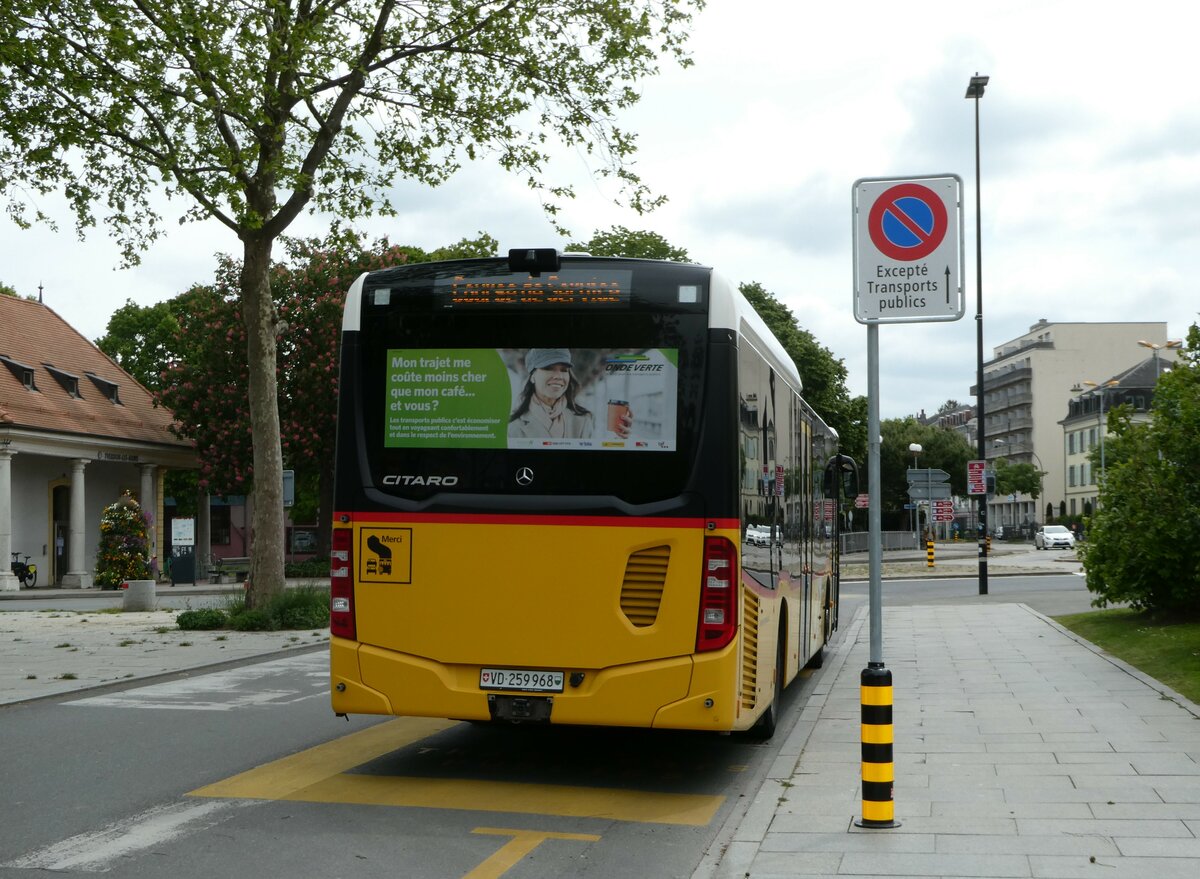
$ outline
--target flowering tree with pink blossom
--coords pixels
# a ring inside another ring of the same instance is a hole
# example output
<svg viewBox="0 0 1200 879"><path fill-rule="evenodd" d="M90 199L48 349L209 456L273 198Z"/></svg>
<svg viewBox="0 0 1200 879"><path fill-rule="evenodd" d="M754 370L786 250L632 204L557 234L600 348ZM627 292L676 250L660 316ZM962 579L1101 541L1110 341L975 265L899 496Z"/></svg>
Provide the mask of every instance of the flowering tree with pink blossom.
<svg viewBox="0 0 1200 879"><path fill-rule="evenodd" d="M407 263L494 255L499 244L486 233L431 252L390 244L385 238L368 246L354 233L340 233L321 240L287 240L289 263L272 267L271 283L280 334L277 340L280 435L284 466L296 471L298 485L314 482L318 485L318 554L326 552L332 509L332 482L341 320L346 290L361 272ZM185 293L187 307L176 310L178 325L171 361L161 375L157 400L175 414L178 435L195 441L200 462L200 488L219 495L247 494L253 488L252 435L244 390L247 374L245 353L246 339L237 290L240 265L222 257L214 285L194 287Z"/></svg>

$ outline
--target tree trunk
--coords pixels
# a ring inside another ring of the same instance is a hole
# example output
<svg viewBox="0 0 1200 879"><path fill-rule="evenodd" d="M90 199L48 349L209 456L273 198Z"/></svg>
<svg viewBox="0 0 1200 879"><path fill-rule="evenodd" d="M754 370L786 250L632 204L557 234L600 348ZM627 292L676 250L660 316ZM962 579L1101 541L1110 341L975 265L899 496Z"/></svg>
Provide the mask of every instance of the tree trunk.
<svg viewBox="0 0 1200 879"><path fill-rule="evenodd" d="M282 494L282 458L276 372L277 356L275 315L270 287L272 240L245 236L241 284L244 324L246 329L249 385L248 396L253 448L253 492L255 501L251 520L252 542L251 565L247 595L248 607L261 607L284 588L284 553L285 519Z"/></svg>
<svg viewBox="0 0 1200 879"><path fill-rule="evenodd" d="M317 552L318 557L325 558L330 558L331 533L333 513L334 489L333 467L332 460L320 466L318 485L318 529Z"/></svg>

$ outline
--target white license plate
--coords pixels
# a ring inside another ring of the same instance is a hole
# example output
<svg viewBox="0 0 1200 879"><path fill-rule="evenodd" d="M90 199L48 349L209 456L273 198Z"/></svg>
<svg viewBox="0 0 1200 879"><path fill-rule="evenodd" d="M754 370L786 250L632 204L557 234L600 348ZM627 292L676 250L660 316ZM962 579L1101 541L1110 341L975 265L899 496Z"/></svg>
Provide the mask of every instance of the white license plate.
<svg viewBox="0 0 1200 879"><path fill-rule="evenodd" d="M490 668L480 668L479 688L487 690L513 690L539 692L562 692L564 688L564 673L560 671L548 671Z"/></svg>

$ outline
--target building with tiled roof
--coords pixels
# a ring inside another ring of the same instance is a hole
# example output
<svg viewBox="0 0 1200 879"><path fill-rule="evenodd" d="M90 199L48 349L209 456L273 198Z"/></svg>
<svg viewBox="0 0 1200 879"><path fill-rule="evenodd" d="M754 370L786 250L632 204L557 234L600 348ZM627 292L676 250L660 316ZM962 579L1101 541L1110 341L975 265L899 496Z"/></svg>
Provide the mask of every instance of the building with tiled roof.
<svg viewBox="0 0 1200 879"><path fill-rule="evenodd" d="M0 294L0 561L0 589L19 588L7 565L14 552L38 567L38 586L91 587L102 510L128 490L152 516L152 554L162 542L161 480L165 470L196 468L194 445L171 433L172 413L154 406L152 394L51 309L39 302Z"/></svg>

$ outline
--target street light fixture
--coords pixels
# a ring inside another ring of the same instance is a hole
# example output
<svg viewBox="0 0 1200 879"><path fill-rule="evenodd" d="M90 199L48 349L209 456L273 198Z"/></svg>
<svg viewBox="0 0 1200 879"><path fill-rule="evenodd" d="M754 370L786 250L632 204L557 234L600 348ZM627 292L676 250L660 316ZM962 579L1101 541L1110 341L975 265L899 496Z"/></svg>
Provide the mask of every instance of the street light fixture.
<svg viewBox="0 0 1200 879"><path fill-rule="evenodd" d="M981 238L979 104L990 78L977 73L970 78L965 98L975 100L976 233L977 285L977 399L976 403L978 460L986 460L985 420L983 314ZM987 547L987 494L980 494L978 500L979 594L985 596L988 592Z"/></svg>
<svg viewBox="0 0 1200 879"><path fill-rule="evenodd" d="M1100 405L1099 410L1099 421L1098 425L1101 466L1100 484L1103 484L1106 470L1105 459L1105 402L1108 389L1119 385L1119 380L1113 379L1106 382L1098 382L1085 380L1073 387L1071 392L1082 393L1085 385L1092 389L1092 392L1099 392Z"/></svg>
<svg viewBox="0 0 1200 879"><path fill-rule="evenodd" d="M1170 340L1163 344L1158 344L1143 340L1138 340L1137 345L1152 349L1155 366L1155 374L1156 380L1161 375L1160 368L1159 351L1163 349L1177 349L1183 346L1182 340Z"/></svg>
<svg viewBox="0 0 1200 879"><path fill-rule="evenodd" d="M919 502L912 501L913 507L910 518L912 526L914 541L918 549L920 548L918 528L917 524L919 517L917 510L919 509ZM919 443L913 443L909 444L909 450L913 455L913 466L914 472L918 467L918 456L923 450L923 446Z"/></svg>

